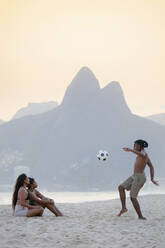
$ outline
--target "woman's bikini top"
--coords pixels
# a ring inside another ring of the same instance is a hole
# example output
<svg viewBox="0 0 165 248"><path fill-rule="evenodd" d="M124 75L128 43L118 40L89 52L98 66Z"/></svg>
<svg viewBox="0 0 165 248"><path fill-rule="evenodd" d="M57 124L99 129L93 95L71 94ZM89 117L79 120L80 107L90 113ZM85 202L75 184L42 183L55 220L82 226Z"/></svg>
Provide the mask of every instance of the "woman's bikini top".
<svg viewBox="0 0 165 248"><path fill-rule="evenodd" d="M31 200L30 197L30 193L28 189L28 194L29 198L28 201L29 199L29 204L32 205L36 205L38 204L34 201L36 200Z"/></svg>
<svg viewBox="0 0 165 248"><path fill-rule="evenodd" d="M30 193L31 192L27 191L28 194L26 200L30 200Z"/></svg>

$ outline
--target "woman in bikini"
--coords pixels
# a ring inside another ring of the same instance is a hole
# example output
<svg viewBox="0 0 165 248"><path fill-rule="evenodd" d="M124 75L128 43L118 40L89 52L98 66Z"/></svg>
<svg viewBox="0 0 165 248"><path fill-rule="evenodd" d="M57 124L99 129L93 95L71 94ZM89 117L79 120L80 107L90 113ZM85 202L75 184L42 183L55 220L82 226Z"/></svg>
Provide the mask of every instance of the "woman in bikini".
<svg viewBox="0 0 165 248"><path fill-rule="evenodd" d="M44 209L42 206L33 206L29 204L30 197L30 193L28 192L26 188L29 183L29 178L25 175L27 174L22 174L17 178L16 183L14 189L12 201L12 207L14 212L14 216L20 216L29 217L38 216L42 216Z"/></svg>
<svg viewBox="0 0 165 248"><path fill-rule="evenodd" d="M37 183L34 178L29 178L29 183L28 188L30 193L31 199L29 202L30 205L33 206L42 206L43 208L47 208L54 214L58 217L59 216L63 216L63 215L55 205L54 200L47 198L43 195L37 190L35 189L38 187Z"/></svg>

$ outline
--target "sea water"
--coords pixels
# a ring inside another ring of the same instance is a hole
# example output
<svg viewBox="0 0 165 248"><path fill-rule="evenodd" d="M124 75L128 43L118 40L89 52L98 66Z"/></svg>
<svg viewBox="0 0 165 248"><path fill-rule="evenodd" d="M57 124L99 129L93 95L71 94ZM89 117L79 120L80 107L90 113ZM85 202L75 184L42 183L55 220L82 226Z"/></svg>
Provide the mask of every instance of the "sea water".
<svg viewBox="0 0 165 248"><path fill-rule="evenodd" d="M42 194L47 197L53 199L57 203L78 203L87 202L100 201L104 201L116 199L119 199L119 193L116 191L109 191L89 192L55 192L41 191ZM164 194L165 191L164 188L157 186L152 185L150 188L145 187L141 190L139 195L162 194ZM0 192L0 205L6 205L11 204L12 198L12 192ZM127 192L127 196L129 196L129 192Z"/></svg>

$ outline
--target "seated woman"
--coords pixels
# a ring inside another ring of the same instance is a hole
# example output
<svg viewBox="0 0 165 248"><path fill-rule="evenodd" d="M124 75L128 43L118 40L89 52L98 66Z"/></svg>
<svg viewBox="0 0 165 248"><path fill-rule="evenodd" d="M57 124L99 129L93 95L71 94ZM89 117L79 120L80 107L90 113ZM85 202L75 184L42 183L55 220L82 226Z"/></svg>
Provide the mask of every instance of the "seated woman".
<svg viewBox="0 0 165 248"><path fill-rule="evenodd" d="M23 216L27 217L38 216L42 216L44 210L43 207L39 206L33 206L29 204L30 194L27 190L26 188L29 183L29 178L25 175L27 174L22 174L17 178L16 183L14 189L12 201L12 207L14 211L14 216Z"/></svg>
<svg viewBox="0 0 165 248"><path fill-rule="evenodd" d="M35 189L38 187L37 182L33 179L35 178L29 178L29 184L28 186L30 194L30 199L29 204L32 206L42 206L43 208L47 208L53 213L57 216L63 216L63 215L55 205L54 201L51 199L47 198L43 195L37 190Z"/></svg>

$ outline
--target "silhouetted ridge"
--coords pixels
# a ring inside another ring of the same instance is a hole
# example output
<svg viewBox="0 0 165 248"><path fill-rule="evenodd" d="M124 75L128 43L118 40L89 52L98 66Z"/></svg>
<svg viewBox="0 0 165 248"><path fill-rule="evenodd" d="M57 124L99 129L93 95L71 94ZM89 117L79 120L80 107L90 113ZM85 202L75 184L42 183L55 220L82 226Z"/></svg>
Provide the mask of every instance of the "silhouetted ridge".
<svg viewBox="0 0 165 248"><path fill-rule="evenodd" d="M104 102L108 106L114 109L114 111L119 111L125 113L123 114L129 113L131 112L125 100L124 94L121 87L119 82L115 81L112 81L101 90L102 92L101 91L102 102Z"/></svg>
<svg viewBox="0 0 165 248"><path fill-rule="evenodd" d="M91 97L95 96L99 91L100 89L99 83L92 71L87 67L83 67L77 74L74 78L71 83L68 87L65 94L62 104L69 106L76 104L80 105L85 103L91 100Z"/></svg>

